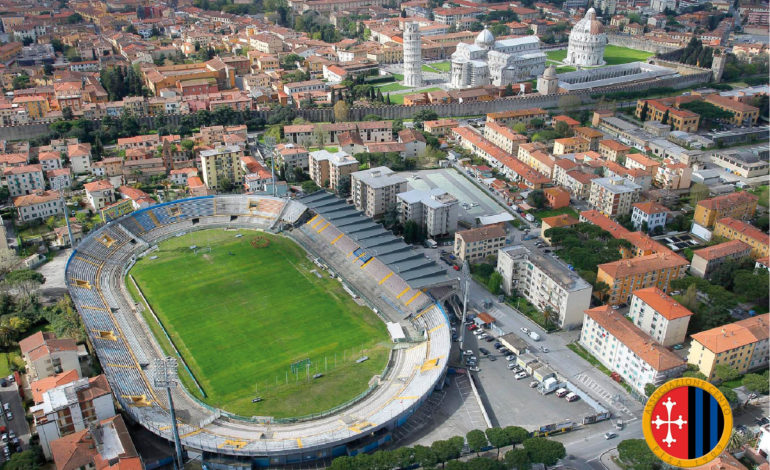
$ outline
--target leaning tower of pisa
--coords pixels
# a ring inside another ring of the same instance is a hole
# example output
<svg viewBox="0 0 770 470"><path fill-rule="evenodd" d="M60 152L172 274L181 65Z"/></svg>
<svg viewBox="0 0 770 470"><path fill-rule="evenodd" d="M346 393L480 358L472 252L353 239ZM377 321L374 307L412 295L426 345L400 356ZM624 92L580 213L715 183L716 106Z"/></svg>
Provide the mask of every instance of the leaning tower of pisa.
<svg viewBox="0 0 770 470"><path fill-rule="evenodd" d="M405 24L403 33L404 83L405 86L416 87L422 86L422 67L421 44L421 36L418 23L414 22L409 22Z"/></svg>

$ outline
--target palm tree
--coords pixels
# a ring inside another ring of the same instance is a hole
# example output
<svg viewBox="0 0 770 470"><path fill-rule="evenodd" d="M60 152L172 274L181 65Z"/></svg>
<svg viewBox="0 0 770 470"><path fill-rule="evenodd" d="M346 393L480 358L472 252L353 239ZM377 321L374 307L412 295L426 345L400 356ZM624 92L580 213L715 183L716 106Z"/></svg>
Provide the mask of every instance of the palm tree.
<svg viewBox="0 0 770 470"><path fill-rule="evenodd" d="M610 286L605 283L606 282L598 281L594 287L594 289L600 301L603 302L605 297L609 291L610 290Z"/></svg>
<svg viewBox="0 0 770 470"><path fill-rule="evenodd" d="M13 328L7 321L3 321L0 325L0 347L6 349L10 347L13 343L13 339L17 333Z"/></svg>
<svg viewBox="0 0 770 470"><path fill-rule="evenodd" d="M727 450L731 453L737 452L748 440L744 434L733 429L727 446Z"/></svg>

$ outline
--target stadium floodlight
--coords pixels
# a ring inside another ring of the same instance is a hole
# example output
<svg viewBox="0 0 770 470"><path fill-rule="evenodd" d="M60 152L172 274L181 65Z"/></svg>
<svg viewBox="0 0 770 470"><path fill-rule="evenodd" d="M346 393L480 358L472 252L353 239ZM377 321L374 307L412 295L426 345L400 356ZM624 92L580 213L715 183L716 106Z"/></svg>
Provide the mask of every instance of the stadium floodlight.
<svg viewBox="0 0 770 470"><path fill-rule="evenodd" d="M271 159L271 174L272 192L272 196L275 197L277 193L276 187L275 166L275 149L276 141L275 137L271 136L264 137L265 146L269 151Z"/></svg>
<svg viewBox="0 0 770 470"><path fill-rule="evenodd" d="M171 390L177 387L179 381L177 369L177 362L175 358L168 356L164 358L159 358L154 360L154 384L156 388L165 388L167 392L167 397L171 418L171 422L176 455L176 469L182 469L184 464L182 454L182 449L176 419L175 410L173 402Z"/></svg>
<svg viewBox="0 0 770 470"><path fill-rule="evenodd" d="M468 298L469 298L470 280L471 276L470 275L469 265L466 259L463 264L462 268L462 272L464 281L463 298L463 305L462 318L460 330L460 350L464 352L464 337L466 317Z"/></svg>

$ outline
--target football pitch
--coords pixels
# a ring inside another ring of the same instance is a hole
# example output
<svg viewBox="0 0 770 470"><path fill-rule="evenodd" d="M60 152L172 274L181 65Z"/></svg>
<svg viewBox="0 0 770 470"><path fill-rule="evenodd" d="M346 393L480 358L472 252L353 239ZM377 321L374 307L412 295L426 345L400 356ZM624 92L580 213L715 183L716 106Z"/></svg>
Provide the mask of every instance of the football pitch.
<svg viewBox="0 0 770 470"><path fill-rule="evenodd" d="M373 376L382 372L388 360L390 342L385 325L372 311L355 303L337 280L331 278L311 262L300 247L287 238L250 230L227 231L220 229L193 232L161 242L158 250L139 260L130 272L143 292L206 394L203 398L180 363L179 374L189 391L210 405L244 416L294 417L325 411L364 392ZM168 354L170 347L152 317L146 312L145 318ZM306 359L311 363L292 368L292 364ZM127 278L127 285L135 296L132 280ZM362 356L369 356L369 361L355 363ZM263 397L263 402L251 403L254 397ZM324 375L314 380L314 374Z"/></svg>
<svg viewBox="0 0 770 470"><path fill-rule="evenodd" d="M644 62L648 58L654 54L649 52L611 45L605 46L604 59L607 65L617 65L627 63L640 61ZM560 63L567 57L567 49L548 51L546 54L548 59Z"/></svg>

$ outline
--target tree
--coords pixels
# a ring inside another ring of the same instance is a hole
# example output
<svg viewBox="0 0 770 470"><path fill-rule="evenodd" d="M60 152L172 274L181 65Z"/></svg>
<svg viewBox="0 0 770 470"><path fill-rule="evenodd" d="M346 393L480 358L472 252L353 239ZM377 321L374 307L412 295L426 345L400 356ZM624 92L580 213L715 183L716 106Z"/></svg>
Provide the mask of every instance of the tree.
<svg viewBox="0 0 770 470"><path fill-rule="evenodd" d="M661 120L661 124L668 124L669 116L669 111L670 110L666 109L663 115Z"/></svg>
<svg viewBox="0 0 770 470"><path fill-rule="evenodd" d="M321 188L312 180L308 180L303 182L302 181L301 186L302 190L305 194L309 194L317 191Z"/></svg>
<svg viewBox="0 0 770 470"><path fill-rule="evenodd" d="M487 437L483 431L479 430L472 430L466 434L466 439L469 447L471 451L476 452L479 456L480 451L488 445Z"/></svg>
<svg viewBox="0 0 770 470"><path fill-rule="evenodd" d="M694 205L701 201L709 196L709 188L704 184L700 183L696 183L691 186L689 194L689 199L690 204Z"/></svg>
<svg viewBox="0 0 770 470"><path fill-rule="evenodd" d="M646 396L649 397L653 394L656 389L655 385L651 383L646 383L644 387L644 391Z"/></svg>
<svg viewBox="0 0 770 470"><path fill-rule="evenodd" d="M489 280L487 286L488 290L494 295L500 294L501 290L501 285L503 280L502 276L499 272L495 271L490 275ZM490 438L490 442L493 446L500 447L495 445ZM487 435L489 438L489 430L487 430ZM493 427L489 429L494 429Z"/></svg>
<svg viewBox="0 0 770 470"><path fill-rule="evenodd" d="M646 122L649 112L649 107L647 102L645 101L640 113L639 119L644 122L645 120Z"/></svg>
<svg viewBox="0 0 770 470"><path fill-rule="evenodd" d="M348 120L350 107L345 101L337 101L334 106L333 111L334 109L334 116L336 122L344 122Z"/></svg>
<svg viewBox="0 0 770 470"><path fill-rule="evenodd" d="M733 292L738 295L758 304L767 305L768 301L768 294L770 287L769 282L770 280L767 275L755 275L753 271L745 270L740 270L735 273Z"/></svg>
<svg viewBox="0 0 770 470"><path fill-rule="evenodd" d="M504 89L502 96L505 97L513 96L514 94L513 87L512 89L512 84L508 83Z"/></svg>
<svg viewBox="0 0 770 470"><path fill-rule="evenodd" d="M540 437L534 437L524 441L523 445L533 463L542 463L547 466L555 465L558 461L566 456L566 451L563 444L559 442Z"/></svg>
<svg viewBox="0 0 770 470"><path fill-rule="evenodd" d="M529 470L531 467L531 461L527 452L525 449L515 449L508 451L505 455L504 460L508 468L514 470Z"/></svg>
<svg viewBox="0 0 770 470"><path fill-rule="evenodd" d="M15 76L12 81L12 86L14 90L24 89L29 87L30 83L30 78L25 72Z"/></svg>
<svg viewBox="0 0 770 470"><path fill-rule="evenodd" d="M652 452L644 439L629 439L619 443L617 447L619 460L629 466L634 470L657 470L660 466L660 461Z"/></svg>
<svg viewBox="0 0 770 470"><path fill-rule="evenodd" d="M519 134L521 134L526 135L527 131L527 127L525 123L521 122L520 122L513 125L513 130Z"/></svg>
<svg viewBox="0 0 770 470"><path fill-rule="evenodd" d="M4 470L37 470L42 468L43 460L34 449L29 449L19 453L15 453L11 456L10 460L6 462L4 466L3 465ZM38 453L42 455L42 451Z"/></svg>
<svg viewBox="0 0 770 470"><path fill-rule="evenodd" d="M770 390L770 385L768 381L768 373L767 371L763 374L746 374L743 379L742 383L749 391L762 394L768 394Z"/></svg>
<svg viewBox="0 0 770 470"><path fill-rule="evenodd" d="M354 461L354 457L346 456L339 456L332 461L329 467L332 470L357 470L357 466L356 466Z"/></svg>
<svg viewBox="0 0 770 470"><path fill-rule="evenodd" d="M572 135L572 131L567 123L563 121L559 121L554 125L554 129L559 136L562 137L568 137Z"/></svg>
<svg viewBox="0 0 770 470"><path fill-rule="evenodd" d="M444 468L446 462L453 459L459 457L454 446L450 441L446 440L440 440L432 442L431 449L436 456L437 460L442 464L442 468Z"/></svg>
<svg viewBox="0 0 770 470"><path fill-rule="evenodd" d="M438 463L438 458L431 448L419 445L415 445L413 449L414 455L414 461L422 467L426 468L430 468L434 466Z"/></svg>
<svg viewBox="0 0 770 470"><path fill-rule="evenodd" d="M469 470L466 462L458 460L450 460L446 465L446 470ZM400 468L404 468L403 466Z"/></svg>
<svg viewBox="0 0 770 470"><path fill-rule="evenodd" d="M489 442L492 446L497 448L497 455L499 459L500 448L512 444L506 432L502 429L498 427L493 427L486 430L486 436ZM493 280L498 281L496 291L489 290L494 294L497 294L501 288L499 288L502 277L499 273L495 272L490 277L490 288L492 285Z"/></svg>
<svg viewBox="0 0 770 470"><path fill-rule="evenodd" d="M538 209L542 209L546 206L547 202L544 192L541 190L532 190L527 197L527 202L534 207Z"/></svg>
<svg viewBox="0 0 770 470"><path fill-rule="evenodd" d="M736 392L730 388L721 386L723 387L717 387L723 394L732 408L738 404L738 396Z"/></svg>
<svg viewBox="0 0 770 470"><path fill-rule="evenodd" d="M514 446L520 444L529 438L529 432L525 429L521 427L517 426L507 426L504 430L510 442Z"/></svg>
<svg viewBox="0 0 770 470"><path fill-rule="evenodd" d="M714 373L716 378L723 382L735 380L739 378L741 374L735 369L726 364L717 364L714 369Z"/></svg>

